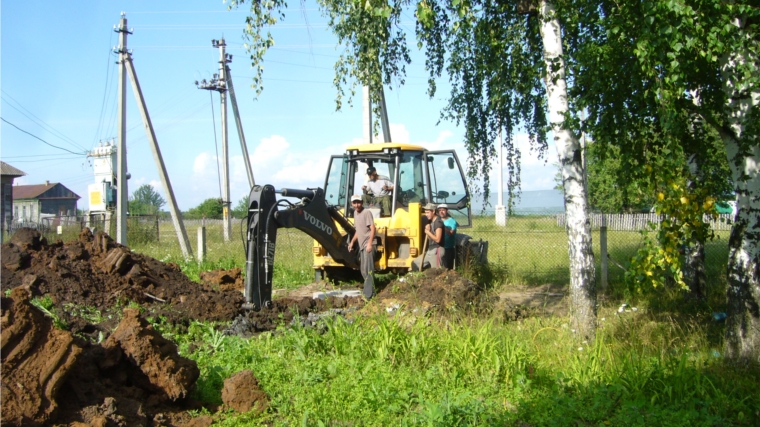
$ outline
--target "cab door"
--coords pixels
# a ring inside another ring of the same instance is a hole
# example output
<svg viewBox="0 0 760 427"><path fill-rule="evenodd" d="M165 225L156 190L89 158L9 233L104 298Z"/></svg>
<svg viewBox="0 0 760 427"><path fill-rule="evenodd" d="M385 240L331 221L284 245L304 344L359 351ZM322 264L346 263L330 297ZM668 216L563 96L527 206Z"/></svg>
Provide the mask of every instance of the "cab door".
<svg viewBox="0 0 760 427"><path fill-rule="evenodd" d="M341 155L335 155L331 157L326 177L324 188L326 202L330 205L339 206L347 210L347 195L349 190L348 185L348 168L349 164L345 156Z"/></svg>
<svg viewBox="0 0 760 427"><path fill-rule="evenodd" d="M470 198L464 173L455 151L450 150L430 151L426 153L426 167L429 183L430 199L435 205L446 204L450 214L457 222L460 227L470 227L472 223L470 203Z"/></svg>

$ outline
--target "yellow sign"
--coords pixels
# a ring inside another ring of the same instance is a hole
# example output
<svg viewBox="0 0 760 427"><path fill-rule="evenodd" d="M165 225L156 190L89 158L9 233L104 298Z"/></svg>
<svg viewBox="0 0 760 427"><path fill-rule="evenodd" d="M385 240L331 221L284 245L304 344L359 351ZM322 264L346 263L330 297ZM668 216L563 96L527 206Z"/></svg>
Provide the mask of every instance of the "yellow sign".
<svg viewBox="0 0 760 427"><path fill-rule="evenodd" d="M90 204L93 205L98 205L102 204L102 196L100 192L90 192Z"/></svg>

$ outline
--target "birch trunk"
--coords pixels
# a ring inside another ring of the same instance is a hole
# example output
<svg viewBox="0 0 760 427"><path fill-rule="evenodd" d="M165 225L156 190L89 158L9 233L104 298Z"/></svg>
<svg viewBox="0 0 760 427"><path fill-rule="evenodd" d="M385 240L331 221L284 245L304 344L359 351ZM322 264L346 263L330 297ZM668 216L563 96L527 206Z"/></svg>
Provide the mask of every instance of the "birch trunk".
<svg viewBox="0 0 760 427"><path fill-rule="evenodd" d="M587 201L584 189L584 173L582 161L582 149L577 136L565 126L565 115L568 110L567 88L563 55L561 29L553 2L542 0L539 2L540 30L544 48L544 59L547 69L545 81L547 91L549 115L555 145L557 149L564 188L570 271L570 299L573 328L582 338L594 340L596 324L596 300L595 271L590 221L587 210Z"/></svg>
<svg viewBox="0 0 760 427"><path fill-rule="evenodd" d="M748 128L752 120L757 120L757 116L752 114L752 110L757 109L760 99L760 92L743 78L742 70L748 63L749 49L742 49L727 56L722 69L723 85L727 100L726 117L729 129L722 134L733 178L737 200L737 211L729 242L729 248L726 332L724 346L725 356L739 363L760 362L760 163L760 147ZM734 23L741 28L743 23L738 20Z"/></svg>
<svg viewBox="0 0 760 427"><path fill-rule="evenodd" d="M689 297L698 300L704 300L706 296L705 250L703 241L693 241L684 250L684 260L682 268L684 282L689 286ZM696 187L700 178L700 165L695 154L689 156L688 164L691 176L688 184L690 188Z"/></svg>

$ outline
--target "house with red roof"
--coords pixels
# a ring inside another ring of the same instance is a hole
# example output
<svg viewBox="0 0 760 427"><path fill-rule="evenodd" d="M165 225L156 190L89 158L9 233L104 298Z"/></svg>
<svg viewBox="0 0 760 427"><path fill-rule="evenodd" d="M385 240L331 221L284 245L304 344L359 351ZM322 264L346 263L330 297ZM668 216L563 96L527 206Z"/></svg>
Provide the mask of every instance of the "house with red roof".
<svg viewBox="0 0 760 427"><path fill-rule="evenodd" d="M19 185L13 186L13 216L16 221L39 223L41 218L48 217L75 216L77 211L77 202L81 197L60 183L51 183L47 180L45 184L31 185Z"/></svg>

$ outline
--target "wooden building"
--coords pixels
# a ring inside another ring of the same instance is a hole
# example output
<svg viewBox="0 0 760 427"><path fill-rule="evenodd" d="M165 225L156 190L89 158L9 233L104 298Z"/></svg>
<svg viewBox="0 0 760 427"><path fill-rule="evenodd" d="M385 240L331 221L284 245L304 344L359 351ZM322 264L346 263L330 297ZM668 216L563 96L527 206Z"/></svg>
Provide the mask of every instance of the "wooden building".
<svg viewBox="0 0 760 427"><path fill-rule="evenodd" d="M77 212L77 202L81 197L60 183L50 183L49 181L44 184L34 185L21 185L13 186L13 214L16 221L39 223L41 218L46 217L75 216Z"/></svg>
<svg viewBox="0 0 760 427"><path fill-rule="evenodd" d="M4 237L4 234L8 231L13 220L13 192L12 188L14 179L26 175L24 172L4 162L0 161L0 238Z"/></svg>

